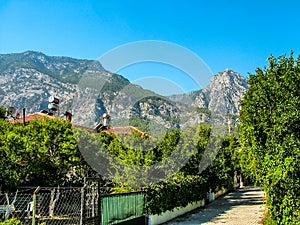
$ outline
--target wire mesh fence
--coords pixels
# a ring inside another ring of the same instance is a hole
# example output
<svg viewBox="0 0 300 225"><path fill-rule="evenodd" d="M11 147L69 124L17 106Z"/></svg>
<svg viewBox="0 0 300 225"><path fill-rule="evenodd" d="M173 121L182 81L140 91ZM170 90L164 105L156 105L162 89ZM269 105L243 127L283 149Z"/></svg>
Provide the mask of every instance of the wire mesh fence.
<svg viewBox="0 0 300 225"><path fill-rule="evenodd" d="M36 195L34 202L34 194L35 188L20 189L15 192L0 194L0 212L2 221L12 218L17 218L24 224L32 224L33 218L36 222L36 224L58 225L65 224L80 224L81 208L81 188L41 188Z"/></svg>
<svg viewBox="0 0 300 225"><path fill-rule="evenodd" d="M7 193L1 193L0 196L0 220L3 221L11 218L14 217L21 219L26 223L25 219L27 216L29 220L29 217L30 209L31 204L32 200L32 193L30 193L30 189L26 190L25 190Z"/></svg>
<svg viewBox="0 0 300 225"><path fill-rule="evenodd" d="M12 218L20 220L22 224L40 225L100 225L117 224L126 222L131 225L134 220L140 221L134 224L145 224L143 219L145 202L144 201L144 193L140 192L136 193L113 194L108 194L110 188L101 187L99 180L88 180L83 187L53 187L49 188L45 187L39 188L34 187L18 188L16 192L0 193L0 222Z"/></svg>
<svg viewBox="0 0 300 225"><path fill-rule="evenodd" d="M100 198L102 190L100 186L100 181L98 180L90 179L86 179L82 194L82 200L81 204L82 210L81 221L80 225L100 225L101 223L100 219L101 217Z"/></svg>

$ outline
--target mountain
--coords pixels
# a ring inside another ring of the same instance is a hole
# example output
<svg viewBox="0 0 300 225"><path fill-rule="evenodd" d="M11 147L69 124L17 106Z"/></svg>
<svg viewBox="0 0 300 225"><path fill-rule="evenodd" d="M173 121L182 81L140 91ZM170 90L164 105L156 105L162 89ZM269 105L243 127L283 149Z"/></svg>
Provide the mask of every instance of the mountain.
<svg viewBox="0 0 300 225"><path fill-rule="evenodd" d="M210 120L211 112L219 112L229 114L237 114L239 107L239 102L247 89L246 79L241 75L229 69L224 70L212 78L210 85L202 90L183 95L177 95L166 97L144 89L137 85L132 84L122 76L106 71L98 61L77 59L66 57L48 56L39 52L28 51L23 53L7 54L0 54L0 104L7 107L24 108L30 113L48 109L48 98L55 95L60 101L58 116L62 116L65 111L73 111L73 122L77 124L91 127L101 120L102 113L110 113L112 126L131 125L138 126L143 130L160 133L167 129L174 127L181 127Z"/></svg>
<svg viewBox="0 0 300 225"><path fill-rule="evenodd" d="M7 107L12 106L16 108L26 108L27 113L31 113L48 109L48 98L55 95L60 101L60 112L58 112L59 117L66 111L72 111L74 123L87 126L93 126L100 121L102 114L108 112L116 123L121 123L125 124L131 122L127 119L132 115L136 115L135 120L131 121L137 123L136 119L140 116L149 123L150 118L158 117L157 121L163 122L164 126L172 127L172 124L168 122L169 112L165 109L172 107L169 100L148 90L144 90L139 86L131 84L128 80L121 76L105 70L98 61L75 59L67 57L58 57L48 56L39 52L28 51L23 53L9 54L0 54L0 104ZM157 111L156 104L158 100L162 111ZM149 117L145 118L146 113L142 110L148 110ZM163 121L159 118L163 116ZM149 105L144 103L149 102Z"/></svg>
<svg viewBox="0 0 300 225"><path fill-rule="evenodd" d="M13 106L17 108L25 107L29 113L46 109L48 104L47 101L49 96L54 95L62 100L62 105L69 105L69 101L72 97L72 93L76 92L76 86L82 75L87 71L91 71L105 73L105 71L101 65L101 64L94 61L84 60L79 60L66 57L50 57L38 52L27 51L27 52L16 54L0 54L0 85L1 87L0 104L8 106Z"/></svg>
<svg viewBox="0 0 300 225"><path fill-rule="evenodd" d="M202 92L195 100L195 105L198 107L207 108L212 111L223 112L221 113L237 114L240 108L239 103L241 101L244 94L248 88L247 80L240 74L229 69L226 69L213 77L208 87L205 88Z"/></svg>
<svg viewBox="0 0 300 225"><path fill-rule="evenodd" d="M170 96L170 99L174 101L185 102L190 102L190 104L198 108L210 109L210 111L228 114L238 114L240 108L239 103L241 101L244 94L248 88L248 86L246 78L240 74L230 69L226 69L220 72L216 75L212 77L209 85L202 90L192 92L192 93L181 95L176 95Z"/></svg>
<svg viewBox="0 0 300 225"><path fill-rule="evenodd" d="M182 118L189 118L182 121L181 126L188 126L194 123L207 122L214 124L229 124L233 125L236 124L236 120L240 107L240 103L248 87L246 78L240 74L230 69L226 69L213 76L209 85L203 89L186 94L174 95L168 97L172 102L177 102L179 106L182 105L189 106L188 108L182 109Z"/></svg>

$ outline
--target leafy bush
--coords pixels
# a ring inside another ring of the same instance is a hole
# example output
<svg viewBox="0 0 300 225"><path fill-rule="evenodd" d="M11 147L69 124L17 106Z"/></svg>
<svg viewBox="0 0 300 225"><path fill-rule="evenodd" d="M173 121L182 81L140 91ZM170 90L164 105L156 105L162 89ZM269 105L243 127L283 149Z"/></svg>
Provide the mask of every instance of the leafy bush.
<svg viewBox="0 0 300 225"><path fill-rule="evenodd" d="M195 176L191 175L185 176L182 174L178 174L168 179L156 184L151 185L148 189L146 197L147 199L147 204L148 212L152 214L160 214L168 210L171 210L177 207L186 207L189 203L204 199L206 198L206 195L209 190L206 179L200 176Z"/></svg>
<svg viewBox="0 0 300 225"><path fill-rule="evenodd" d="M0 222L0 225L22 225L21 221L15 218L11 218L13 219L6 220L2 222Z"/></svg>
<svg viewBox="0 0 300 225"><path fill-rule="evenodd" d="M92 149L96 149L95 156L102 155L107 159L107 167L111 168L112 173L109 176L113 182L112 192L116 193L120 192L137 191L143 189L147 189L147 208L150 213L158 214L176 207L183 207L192 202L205 198L209 190L216 191L223 187L228 188L232 188L234 172L237 168L236 150L239 146L238 141L235 137L231 136L224 139L220 137L214 137L213 141L221 144L221 148L212 164L203 173L199 172L199 164L205 151L210 138L211 128L209 124L202 124L197 127L193 127L180 131L175 129L171 132L166 133L162 138L158 139L144 138L135 134L123 136L103 133L98 134L89 134L87 131L81 139L86 139L83 145L87 152L91 153ZM169 178L159 182L147 172L151 173L150 166L154 165L160 161L159 173L165 174ZM182 168L178 168L178 164L185 155L189 160ZM103 151L99 147L99 140L107 151ZM170 160L170 156L176 149L177 155ZM150 185L144 186L149 183L149 178L156 180ZM144 173L140 172L142 167Z"/></svg>
<svg viewBox="0 0 300 225"><path fill-rule="evenodd" d="M215 192L223 188L225 188L229 190L233 190L234 178L235 172L240 173L240 171L237 150L239 147L239 143L237 138L233 136L226 136L222 141L221 147L212 163L202 174L206 176L210 189Z"/></svg>

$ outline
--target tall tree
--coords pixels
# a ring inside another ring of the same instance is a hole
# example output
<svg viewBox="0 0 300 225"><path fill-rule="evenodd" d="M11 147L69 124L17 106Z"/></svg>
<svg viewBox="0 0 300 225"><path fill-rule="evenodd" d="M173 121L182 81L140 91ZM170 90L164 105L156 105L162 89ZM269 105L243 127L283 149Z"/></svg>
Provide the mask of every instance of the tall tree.
<svg viewBox="0 0 300 225"><path fill-rule="evenodd" d="M269 65L264 70L260 69L256 69L256 74L250 75L249 83L250 87L246 93L242 102L242 107L240 115L241 124L242 156L244 168L248 175L254 177L257 182L263 182L265 190L267 194L268 211L272 221L276 221L276 224L295 224L300 221L300 114L300 58L295 60L292 53L290 57L282 56L278 58L271 56L269 59Z"/></svg>
<svg viewBox="0 0 300 225"><path fill-rule="evenodd" d="M83 161L73 134L73 126L68 122L62 121L59 119L46 119L33 120L26 126L20 123L10 123L5 120L0 120L0 179L1 183L0 190L13 188L19 185L42 185L46 186L69 185L78 182L82 183L83 176L82 171L87 168L85 162Z"/></svg>

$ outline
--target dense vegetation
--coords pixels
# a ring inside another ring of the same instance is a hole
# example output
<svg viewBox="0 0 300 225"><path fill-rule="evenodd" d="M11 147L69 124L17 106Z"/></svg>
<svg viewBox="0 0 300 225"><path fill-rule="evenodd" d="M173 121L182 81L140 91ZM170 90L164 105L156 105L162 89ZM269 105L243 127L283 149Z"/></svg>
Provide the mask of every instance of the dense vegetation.
<svg viewBox="0 0 300 225"><path fill-rule="evenodd" d="M20 185L41 185L50 186L65 185L82 182L82 174L75 174L82 172L84 165L82 159L77 147L76 141L73 134L72 124L56 119L34 120L25 126L19 123L10 123L6 120L0 119L0 176L1 184L0 189L5 190L13 188Z"/></svg>
<svg viewBox="0 0 300 225"><path fill-rule="evenodd" d="M211 126L206 124L202 124L197 127L191 127L183 131L175 130L168 132L161 139L143 138L137 134L127 135L122 137L103 133L98 136L91 135L84 131L79 132L81 143L81 152L88 157L87 161L98 157L103 164L97 164L96 161L90 161L92 165L103 171L103 167L112 169L106 173L114 182L112 192L119 192L136 191L142 188L147 190L147 207L150 213L161 213L166 210L181 206L185 206L189 203L195 201L205 198L209 191L216 191L224 187L229 189L233 188L233 181L235 172L239 172L239 168L236 154L239 146L237 138L233 136L229 136L224 139L218 136L214 137L211 136ZM208 142L212 137L214 142L222 143L217 155L212 164L203 171L199 171L199 165L207 146ZM108 150L109 154L107 154L99 147L99 136L101 144ZM91 150L96 148L96 153L92 154ZM100 158L99 153L106 158Z"/></svg>
<svg viewBox="0 0 300 225"><path fill-rule="evenodd" d="M264 70L260 69L256 69L256 74L250 76L249 82L250 88L247 92L242 103L242 109L240 114L241 126L241 135L242 151L241 156L243 168L247 175L262 183L266 193L268 209L266 223L271 224L300 224L300 57L296 61L292 55L288 58L284 56L278 58L270 57L268 66Z"/></svg>
<svg viewBox="0 0 300 225"><path fill-rule="evenodd" d="M81 130L77 132L77 136L81 152L85 158L95 170L100 171L111 179L113 187L111 192L122 192L135 191L143 189L147 189L147 204L148 210L152 213L160 213L172 208L186 205L191 202L205 198L209 191L216 191L224 187L229 189L233 188L234 179L234 175L239 169L236 152L239 146L238 139L233 136L224 137L211 135L211 126L207 124L200 124L199 126L186 129L180 131L176 129L168 132L161 138L145 137L141 137L139 133L134 133L122 136L118 135L102 133L98 134L92 134ZM221 147L216 157L209 167L202 171L199 170L199 165L203 155L206 150L209 139L221 143ZM102 148L98 148L101 144Z"/></svg>
<svg viewBox="0 0 300 225"><path fill-rule="evenodd" d="M192 202L204 199L206 199L208 191L215 192L223 188L230 190L233 190L234 178L234 174L239 171L236 155L236 152L238 145L237 139L232 136L225 138L221 148L213 162L206 170L199 172L199 164L204 151L203 146L204 148L205 143L198 143L199 145L196 151L190 159L187 165L174 175L158 183L153 184L148 187L147 197L148 201L147 202L149 211L154 214L158 214L167 210L171 210L175 207L183 206L183 207Z"/></svg>
<svg viewBox="0 0 300 225"><path fill-rule="evenodd" d="M22 225L22 222L19 220L15 218L11 218L11 219L3 221L4 222L0 222L0 225Z"/></svg>
<svg viewBox="0 0 300 225"><path fill-rule="evenodd" d="M91 170L99 171L99 166L109 170L100 170L106 172L103 177L114 192L134 191L147 188L148 208L152 213L159 213L177 206L186 206L189 202L202 199L209 190L215 191L223 187L232 188L234 172L236 170L235 151L238 146L237 138L231 137L226 137L214 162L203 172L199 173L199 164L211 134L211 127L205 123L196 127L191 127L183 131L175 130L168 132L160 138L146 137L134 132L130 135L118 136L113 134L99 133L91 133L86 130L79 129L75 130L70 123L57 119L46 119L40 120L33 120L26 126L19 123L10 123L4 119L0 120L0 169L1 191L15 188L21 185L40 185L45 186L82 185L83 177L96 173ZM213 137L221 141L220 137ZM91 163L89 167L86 162ZM88 160L96 160L92 162Z"/></svg>

